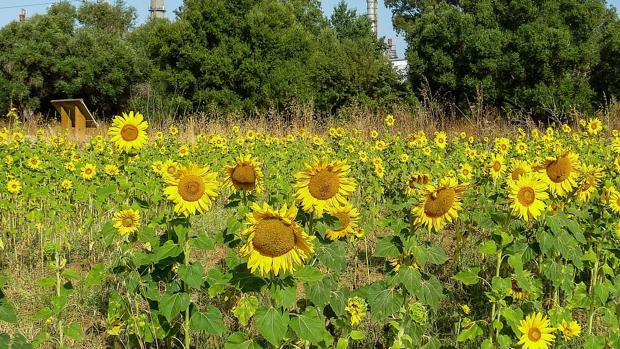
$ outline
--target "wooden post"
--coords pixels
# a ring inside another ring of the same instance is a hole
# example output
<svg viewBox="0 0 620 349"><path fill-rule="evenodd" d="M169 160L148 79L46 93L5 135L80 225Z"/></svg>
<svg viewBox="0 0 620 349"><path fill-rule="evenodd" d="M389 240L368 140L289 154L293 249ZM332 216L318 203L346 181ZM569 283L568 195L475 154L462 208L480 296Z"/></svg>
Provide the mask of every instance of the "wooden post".
<svg viewBox="0 0 620 349"><path fill-rule="evenodd" d="M75 133L76 139L83 140L85 136L86 124L86 119L85 117L80 110L76 104L74 107Z"/></svg>
<svg viewBox="0 0 620 349"><path fill-rule="evenodd" d="M72 128L71 118L64 107L60 107L62 108L59 108L61 115L61 126L63 130L66 130Z"/></svg>

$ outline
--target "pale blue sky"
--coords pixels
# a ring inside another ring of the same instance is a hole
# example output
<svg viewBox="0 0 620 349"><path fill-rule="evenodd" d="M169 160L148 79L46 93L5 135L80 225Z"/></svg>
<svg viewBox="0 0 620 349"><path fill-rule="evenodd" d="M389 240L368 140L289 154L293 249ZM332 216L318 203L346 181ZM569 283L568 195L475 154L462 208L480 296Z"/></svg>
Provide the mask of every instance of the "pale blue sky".
<svg viewBox="0 0 620 349"><path fill-rule="evenodd" d="M17 19L19 10L23 7L28 11L29 15L45 12L50 3L56 2L54 0L0 0L0 27L10 22ZM384 5L383 0L379 0L379 22L378 27L380 36L390 37L394 37L398 54L402 57L405 49L405 44L403 39L396 36L391 23L391 13ZM138 23L145 21L148 17L149 0L126 0L127 4L136 8L139 16ZM366 14L366 0L345 0L349 7L357 9L359 14ZM177 8L182 4L182 0L165 0L166 9L168 10L167 14L170 19L174 19L174 15L173 10ZM331 14L333 7L337 4L339 0L322 0L322 7L327 15ZM608 4L620 9L620 0L607 0ZM80 1L74 0L73 3L78 4Z"/></svg>

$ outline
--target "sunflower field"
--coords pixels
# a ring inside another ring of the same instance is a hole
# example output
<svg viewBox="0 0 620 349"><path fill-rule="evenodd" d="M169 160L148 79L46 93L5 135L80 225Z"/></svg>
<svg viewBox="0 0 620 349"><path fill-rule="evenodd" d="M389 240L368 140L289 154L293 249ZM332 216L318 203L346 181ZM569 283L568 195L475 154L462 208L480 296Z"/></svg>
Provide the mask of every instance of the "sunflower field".
<svg viewBox="0 0 620 349"><path fill-rule="evenodd" d="M0 288L0 348L511 348L620 348L620 133L596 118L544 129L515 129L511 136L485 137L459 132L401 132L393 115L387 115L380 127L371 130L337 127L316 134L297 127L284 134L231 125L229 130L181 137L178 126L153 131L140 113L131 112L115 117L105 136L96 136L81 144L62 134L41 131L29 136L18 127L0 129Z"/></svg>

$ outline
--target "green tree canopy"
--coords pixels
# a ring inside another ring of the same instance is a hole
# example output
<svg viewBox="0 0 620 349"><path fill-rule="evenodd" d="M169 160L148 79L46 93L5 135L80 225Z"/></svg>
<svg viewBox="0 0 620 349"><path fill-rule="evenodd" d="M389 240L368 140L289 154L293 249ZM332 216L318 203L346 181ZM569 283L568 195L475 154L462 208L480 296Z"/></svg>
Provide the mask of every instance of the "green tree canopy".
<svg viewBox="0 0 620 349"><path fill-rule="evenodd" d="M600 88L609 88L609 84L595 83L602 78L596 71L602 62L608 71L613 71L612 64L613 39L609 39L609 28L618 22L617 14L606 7L603 0L551 0L539 1L519 0L503 1L481 0L386 0L386 5L393 9L395 27L404 33L409 46L406 53L410 69L410 81L416 89L429 86L434 94L464 105L480 96L489 104L508 109L518 109L539 114L563 114L574 108L589 112L600 100L595 97L601 94Z"/></svg>

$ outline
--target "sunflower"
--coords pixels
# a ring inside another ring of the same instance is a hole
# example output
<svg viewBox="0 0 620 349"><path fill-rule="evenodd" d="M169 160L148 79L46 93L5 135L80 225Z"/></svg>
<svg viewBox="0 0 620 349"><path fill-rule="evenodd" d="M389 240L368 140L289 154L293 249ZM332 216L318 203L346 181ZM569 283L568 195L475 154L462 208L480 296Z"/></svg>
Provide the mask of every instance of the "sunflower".
<svg viewBox="0 0 620 349"><path fill-rule="evenodd" d="M434 228L437 232L448 222L450 222L458 216L458 211L462 210L462 204L460 200L465 187L458 184L455 178L450 177L442 179L438 187L428 185L425 192L422 196L420 206L412 208L412 212L416 217L415 224L426 226L429 229Z"/></svg>
<svg viewBox="0 0 620 349"><path fill-rule="evenodd" d="M581 171L583 178L576 191L577 199L580 202L584 202L589 200L593 192L595 192L596 188L600 181L603 176L603 168L599 166L593 165L585 165L581 167Z"/></svg>
<svg viewBox="0 0 620 349"><path fill-rule="evenodd" d="M524 300L530 297L530 293L520 288L517 283L516 280L513 279L511 284L511 288L508 289L508 294L510 294L513 299L517 301Z"/></svg>
<svg viewBox="0 0 620 349"><path fill-rule="evenodd" d="M175 203L175 212L183 214L187 216L198 213L206 213L210 208L215 197L217 197L218 182L216 173L210 172L208 167L203 167L192 164L178 170L174 176L169 176L166 178L167 186L164 192L167 196L167 198Z"/></svg>
<svg viewBox="0 0 620 349"><path fill-rule="evenodd" d="M610 195L608 204L611 209L614 213L620 213L620 192L613 190Z"/></svg>
<svg viewBox="0 0 620 349"><path fill-rule="evenodd" d="M548 179L551 192L555 195L559 196L563 196L571 191L576 185L576 180L578 176L579 163L578 162L578 155L572 151L568 151L554 158L550 158L546 160L543 166Z"/></svg>
<svg viewBox="0 0 620 349"><path fill-rule="evenodd" d="M401 253L401 254L395 257L389 257L386 259L395 272L398 272L402 266L411 267L415 269L420 269L420 264L416 258L416 257L410 254Z"/></svg>
<svg viewBox="0 0 620 349"><path fill-rule="evenodd" d="M349 204L344 205L336 207L331 207L327 209L327 213L331 216L335 217L338 220L339 226L337 229L328 229L326 232L326 236L331 240L337 240L348 235L356 233L356 229L358 226L359 212L353 207Z"/></svg>
<svg viewBox="0 0 620 349"><path fill-rule="evenodd" d="M459 176L466 180L470 180L473 176L473 168L470 164L464 163L466 164L461 164L461 166L459 170Z"/></svg>
<svg viewBox="0 0 620 349"><path fill-rule="evenodd" d="M528 173L532 171L532 170L531 166L524 161L520 160L513 160L511 166L510 172L508 175L508 180L510 181L514 181L518 180L521 176Z"/></svg>
<svg viewBox="0 0 620 349"><path fill-rule="evenodd" d="M115 165L113 164L109 164L104 167L104 171L107 175L112 177L117 176L120 174L119 168Z"/></svg>
<svg viewBox="0 0 620 349"><path fill-rule="evenodd" d="M601 121L597 118L596 118L589 120L587 129L588 133L595 135L599 133L603 129L603 125Z"/></svg>
<svg viewBox="0 0 620 349"><path fill-rule="evenodd" d="M461 307L462 310L465 315L469 315L471 311L471 308L466 304L462 304Z"/></svg>
<svg viewBox="0 0 620 349"><path fill-rule="evenodd" d="M294 186L297 190L295 194L297 201L301 203L303 210L309 213L312 213L318 218L322 217L324 211L327 206L336 206L340 204L347 204L346 197L350 196L355 190L355 179L346 176L350 173L350 167L343 161L324 162L314 158L310 164L306 164L306 168L295 175L297 182Z"/></svg>
<svg viewBox="0 0 620 349"><path fill-rule="evenodd" d="M147 140L146 130L148 127L148 122L143 118L142 114L131 111L129 114L124 113L120 116L116 115L108 132L111 139L121 151L128 152L134 150L138 150L143 147Z"/></svg>
<svg viewBox="0 0 620 349"><path fill-rule="evenodd" d="M394 126L395 119L393 115L392 114L388 114L384 119L386 126L390 127Z"/></svg>
<svg viewBox="0 0 620 349"><path fill-rule="evenodd" d="M549 319L541 313L536 312L527 316L525 320L521 320L518 329L522 334L517 345L522 344L522 349L548 349L551 343L555 341L555 336L551 333L555 331L555 328L549 327Z"/></svg>
<svg viewBox="0 0 620 349"><path fill-rule="evenodd" d="M81 174L83 178L87 180L91 180L96 174L96 167L93 165L89 163L86 163L81 169Z"/></svg>
<svg viewBox="0 0 620 349"><path fill-rule="evenodd" d="M38 156L34 156L27 160L27 167L33 170L37 170L41 169L42 162Z"/></svg>
<svg viewBox="0 0 620 349"><path fill-rule="evenodd" d="M162 167L162 171L160 173L165 177L174 177L177 173L179 170L180 166L178 163L171 160L167 160L163 163Z"/></svg>
<svg viewBox="0 0 620 349"><path fill-rule="evenodd" d="M345 309L350 316L351 325L355 325L359 323L366 316L367 312L367 305L366 301L362 298L355 296L347 300L347 304Z"/></svg>
<svg viewBox="0 0 620 349"><path fill-rule="evenodd" d="M420 188L429 184L431 178L430 174L414 172L409 177L407 181L406 191L406 195L411 196L415 195L419 192Z"/></svg>
<svg viewBox="0 0 620 349"><path fill-rule="evenodd" d="M181 157L185 157L189 155L190 151L188 146L186 145L182 145L178 150L178 155Z"/></svg>
<svg viewBox="0 0 620 349"><path fill-rule="evenodd" d="M436 133L434 141L438 148L443 149L445 149L447 142L447 135L445 132L441 131Z"/></svg>
<svg viewBox="0 0 620 349"><path fill-rule="evenodd" d="M522 218L527 222L531 218L535 219L543 213L546 207L544 200L546 200L550 197L546 191L548 184L537 174L527 174L520 177L518 180L509 182L509 197L511 200L511 205L513 214Z"/></svg>
<svg viewBox="0 0 620 349"><path fill-rule="evenodd" d="M140 215L139 211L131 209L127 209L127 210L116 212L113 218L113 225L118 231L121 236L125 237L134 232L140 227Z"/></svg>
<svg viewBox="0 0 620 349"><path fill-rule="evenodd" d="M616 168L617 171L620 171L620 156L617 156L614 160L614 164Z"/></svg>
<svg viewBox="0 0 620 349"><path fill-rule="evenodd" d="M250 154L240 156L235 160L235 164L226 166L224 170L225 174L225 184L234 191L241 191L239 190L247 191L256 189L257 192L262 192L262 186L263 174L261 170L261 164L254 158Z"/></svg>
<svg viewBox="0 0 620 349"><path fill-rule="evenodd" d="M487 167L494 181L498 179L504 173L506 169L504 165L504 157L496 154L497 155L493 155L489 164Z"/></svg>
<svg viewBox="0 0 620 349"><path fill-rule="evenodd" d="M73 183L72 181L68 179L64 179L61 183L61 187L66 190L69 190L73 188Z"/></svg>
<svg viewBox="0 0 620 349"><path fill-rule="evenodd" d="M566 320L563 320L561 324L558 328L562 333L563 337L567 338L565 339L570 339L574 337L578 337L580 335L581 331L581 326L578 322L574 321L566 322Z"/></svg>
<svg viewBox="0 0 620 349"><path fill-rule="evenodd" d="M298 209L294 205L289 208L285 205L279 210L274 210L266 203L261 206L255 203L252 207L252 212L247 215L247 228L243 230L242 235L248 235L247 243L240 250L241 256L248 256L248 267L253 273L257 268L262 275L270 273L277 276L281 272L293 272L296 266L302 264L314 251L313 241L315 237L307 234L295 221Z"/></svg>
<svg viewBox="0 0 620 349"><path fill-rule="evenodd" d="M611 148L614 153L619 154L620 154L620 137L614 137L612 141L612 143Z"/></svg>
<svg viewBox="0 0 620 349"><path fill-rule="evenodd" d="M20 192L22 187L20 182L18 180L12 179L7 182L6 187L9 192L13 194L16 194Z"/></svg>

